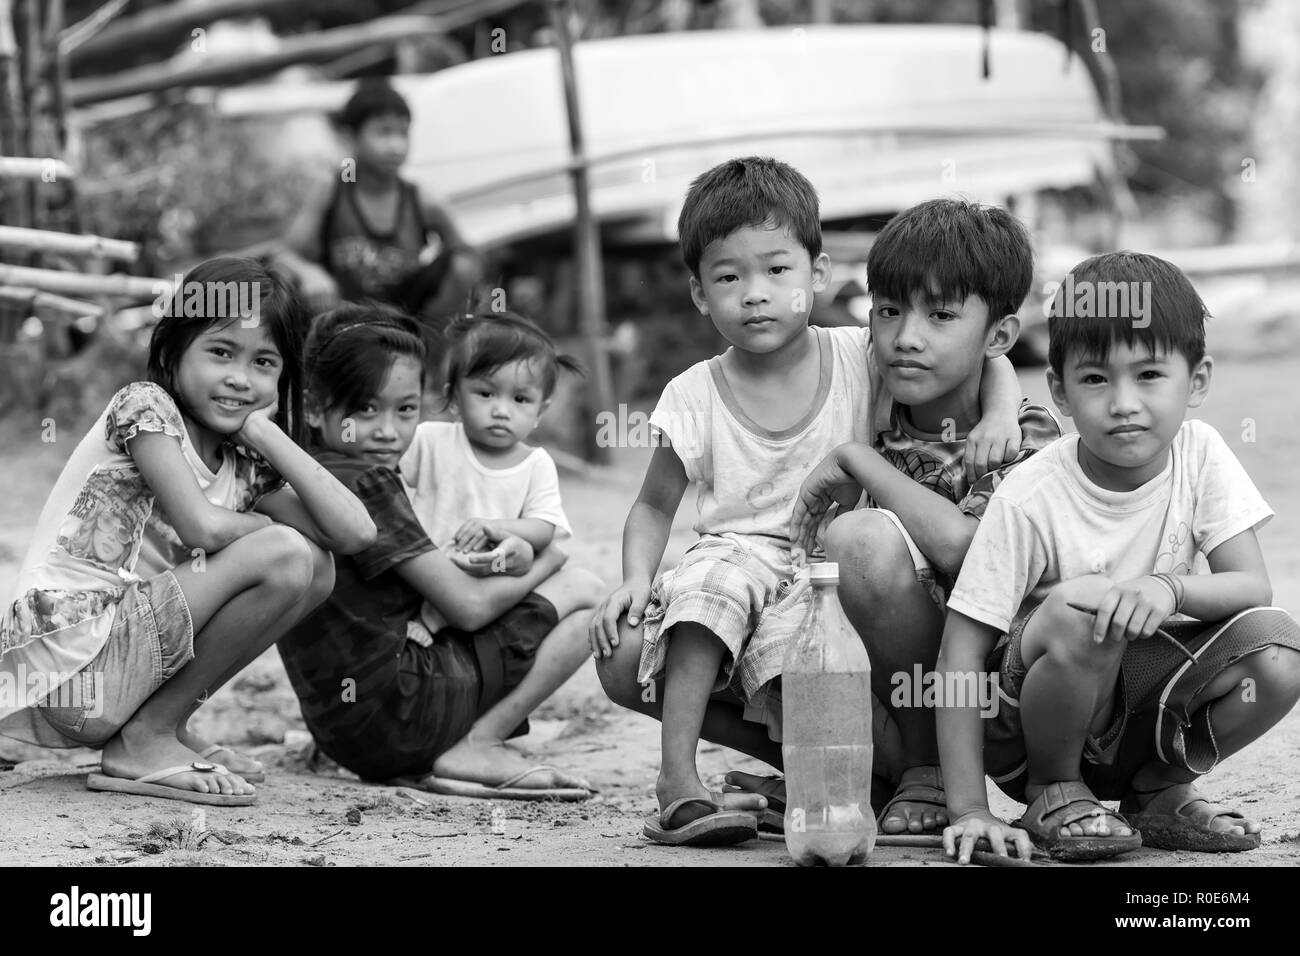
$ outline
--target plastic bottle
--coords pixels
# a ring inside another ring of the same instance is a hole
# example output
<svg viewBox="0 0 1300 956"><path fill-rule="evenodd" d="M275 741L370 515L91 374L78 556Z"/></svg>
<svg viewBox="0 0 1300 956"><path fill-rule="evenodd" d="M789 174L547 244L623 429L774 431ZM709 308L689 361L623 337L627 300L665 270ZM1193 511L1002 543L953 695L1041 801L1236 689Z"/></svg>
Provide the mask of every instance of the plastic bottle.
<svg viewBox="0 0 1300 956"><path fill-rule="evenodd" d="M786 653L782 675L783 753L786 786L785 839L790 854L798 864L839 866L864 862L876 843L876 825L870 802L873 753L870 662L862 641L844 615L838 599L838 565L823 562L809 567L812 601L802 627Z"/></svg>

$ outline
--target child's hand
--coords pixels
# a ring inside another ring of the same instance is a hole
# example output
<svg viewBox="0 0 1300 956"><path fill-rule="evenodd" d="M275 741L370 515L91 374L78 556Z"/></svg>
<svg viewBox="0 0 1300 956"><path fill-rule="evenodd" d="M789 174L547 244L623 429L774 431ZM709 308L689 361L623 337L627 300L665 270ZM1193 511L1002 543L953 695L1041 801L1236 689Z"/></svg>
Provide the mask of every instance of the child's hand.
<svg viewBox="0 0 1300 956"><path fill-rule="evenodd" d="M1018 414L1004 418L991 414L982 418L969 433L966 442L964 456L965 473L968 484L973 484L977 479L1011 461L1018 455L1021 447L1022 435Z"/></svg>
<svg viewBox="0 0 1300 956"><path fill-rule="evenodd" d="M944 852L948 857L956 857L958 864L969 864L972 853L981 837L987 840L993 853L1007 857L1007 842L1015 846L1017 857L1028 860L1032 852L1032 843L1026 830L1008 825L986 810L975 810L962 815L945 828L942 836Z"/></svg>
<svg viewBox="0 0 1300 956"><path fill-rule="evenodd" d="M1092 636L1094 642L1100 644L1108 638L1117 641L1127 641L1150 638L1176 610L1175 598L1169 587L1149 575L1114 585L1099 602Z"/></svg>
<svg viewBox="0 0 1300 956"><path fill-rule="evenodd" d="M448 550L449 559L467 573L477 576L487 576L495 574L507 574L515 576L525 574L531 568L534 556L533 550L527 541L519 537L509 536L501 540L497 547L490 551L466 552L455 549Z"/></svg>
<svg viewBox="0 0 1300 956"><path fill-rule="evenodd" d="M625 615L629 626L635 627L640 624L650 596L650 586L648 582L627 581L608 596L596 608L589 623L589 641L594 657L601 658L612 656L612 649L619 645L618 620Z"/></svg>
<svg viewBox="0 0 1300 956"><path fill-rule="evenodd" d="M472 518L464 522L457 531L454 537L454 546L459 550L467 552L476 552L488 550L490 546L496 544L504 537L496 531L494 524L490 519Z"/></svg>
<svg viewBox="0 0 1300 956"><path fill-rule="evenodd" d="M234 437L237 442L262 454L264 449L258 445L258 434L265 434L259 430L269 427L278 429L275 419L278 409L278 398L268 406L252 410L244 419L238 431Z"/></svg>
<svg viewBox="0 0 1300 956"><path fill-rule="evenodd" d="M792 512L790 534L791 548L801 548L806 555L811 554L816 544L816 537L824 518L832 504L838 504L841 510L852 509L863 491L860 483L843 467L840 449L836 449L814 468L802 484Z"/></svg>

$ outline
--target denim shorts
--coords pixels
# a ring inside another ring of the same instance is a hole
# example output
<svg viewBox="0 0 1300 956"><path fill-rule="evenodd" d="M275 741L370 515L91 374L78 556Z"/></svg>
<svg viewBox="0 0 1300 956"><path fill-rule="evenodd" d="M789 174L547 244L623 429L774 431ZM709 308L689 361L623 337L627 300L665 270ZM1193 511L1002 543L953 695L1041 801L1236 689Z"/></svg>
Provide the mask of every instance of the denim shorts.
<svg viewBox="0 0 1300 956"><path fill-rule="evenodd" d="M47 723L73 744L97 748L113 737L151 695L193 658L193 626L186 599L173 572L169 571L128 587L118 608L108 638L99 653L51 697L61 703L71 701L75 706L49 706L50 698L37 705Z"/></svg>

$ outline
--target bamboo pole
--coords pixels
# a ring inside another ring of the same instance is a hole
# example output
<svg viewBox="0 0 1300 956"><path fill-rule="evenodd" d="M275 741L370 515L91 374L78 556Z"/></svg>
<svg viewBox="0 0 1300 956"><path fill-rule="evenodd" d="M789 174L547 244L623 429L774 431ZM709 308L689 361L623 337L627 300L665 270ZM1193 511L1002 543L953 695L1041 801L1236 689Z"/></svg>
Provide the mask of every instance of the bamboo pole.
<svg viewBox="0 0 1300 956"><path fill-rule="evenodd" d="M105 28L128 4L130 0L108 0L83 20L66 28L61 30L58 40L61 52L65 58Z"/></svg>
<svg viewBox="0 0 1300 956"><path fill-rule="evenodd" d="M0 299L34 311L41 310L48 310L65 313L75 318L103 315L103 308L92 303L26 287L0 286Z"/></svg>
<svg viewBox="0 0 1300 956"><path fill-rule="evenodd" d="M394 16L314 33L283 38L275 51L236 58L206 58L199 62L178 65L169 61L109 74L70 80L66 90L68 102L76 106L145 93L155 93L179 87L227 84L300 63L334 59L354 50L377 44L393 44L413 36L446 32L447 21L441 18L422 16Z"/></svg>
<svg viewBox="0 0 1300 956"><path fill-rule="evenodd" d="M579 322L590 349L591 388L587 408L594 413L613 409L613 395L607 343L607 331L604 310L605 301L599 228L591 209L589 181L569 23L569 0L550 0L548 7L559 50L571 151L574 164L571 175L576 208L574 236L578 282L578 302ZM583 432L589 457L598 464L607 464L609 451L595 443L596 429L584 426ZM584 424L596 420L593 413Z"/></svg>
<svg viewBox="0 0 1300 956"><path fill-rule="evenodd" d="M133 242L91 235L77 235L53 231L5 226L0 226L0 247L20 248L30 251L59 253L83 256L92 256L132 263L139 258L139 245Z"/></svg>
<svg viewBox="0 0 1300 956"><path fill-rule="evenodd" d="M167 280L118 274L108 275L88 275L65 271L23 267L0 264L0 285L31 287L41 291L74 296L96 297L104 295L135 301L157 298L164 287L170 291L171 285Z"/></svg>
<svg viewBox="0 0 1300 956"><path fill-rule="evenodd" d="M70 179L76 177L72 167L62 160L51 158L7 156L0 156L0 178L29 179L65 178Z"/></svg>
<svg viewBox="0 0 1300 956"><path fill-rule="evenodd" d="M132 53L152 42L163 40L178 32L226 18L257 14L264 15L282 7L309 7L308 0L181 0L174 3L153 8L135 15L121 17L98 32L86 37L80 44L69 49L74 61L97 58L103 58Z"/></svg>

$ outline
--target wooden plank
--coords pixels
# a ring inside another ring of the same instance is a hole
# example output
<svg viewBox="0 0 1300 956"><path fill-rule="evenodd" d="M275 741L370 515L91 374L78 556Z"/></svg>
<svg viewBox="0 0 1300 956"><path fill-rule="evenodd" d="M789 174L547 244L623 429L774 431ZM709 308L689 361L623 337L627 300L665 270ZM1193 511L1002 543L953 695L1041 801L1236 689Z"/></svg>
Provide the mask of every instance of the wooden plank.
<svg viewBox="0 0 1300 956"><path fill-rule="evenodd" d="M139 255L139 245L133 242L91 235L77 235L53 231L5 226L0 226L0 247L20 248L30 251L101 257L124 262L135 262Z"/></svg>
<svg viewBox="0 0 1300 956"><path fill-rule="evenodd" d="M172 286L167 280L118 274L106 275L89 275L64 271L13 266L0 264L0 285L30 287L43 291L74 296L108 296L136 301L157 298L163 286L169 291Z"/></svg>

